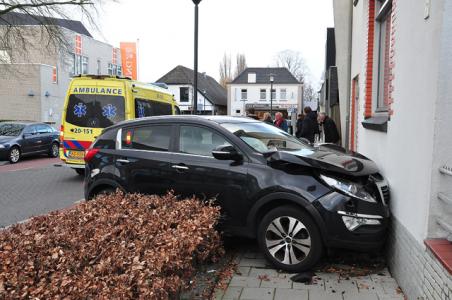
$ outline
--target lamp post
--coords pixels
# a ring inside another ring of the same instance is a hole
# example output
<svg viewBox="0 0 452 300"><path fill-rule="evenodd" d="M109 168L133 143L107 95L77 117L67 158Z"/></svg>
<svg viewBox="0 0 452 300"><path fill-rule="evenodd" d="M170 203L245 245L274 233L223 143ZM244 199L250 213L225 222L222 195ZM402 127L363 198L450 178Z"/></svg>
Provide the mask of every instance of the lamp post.
<svg viewBox="0 0 452 300"><path fill-rule="evenodd" d="M200 0L192 0L195 5L195 18L194 39L194 95L193 102L194 100L193 107L193 114L197 114L198 87L198 34L198 4L202 1Z"/></svg>
<svg viewBox="0 0 452 300"><path fill-rule="evenodd" d="M270 115L273 119L273 95L272 90L273 92L274 75L272 74L270 74L270 82L271 86L270 93Z"/></svg>

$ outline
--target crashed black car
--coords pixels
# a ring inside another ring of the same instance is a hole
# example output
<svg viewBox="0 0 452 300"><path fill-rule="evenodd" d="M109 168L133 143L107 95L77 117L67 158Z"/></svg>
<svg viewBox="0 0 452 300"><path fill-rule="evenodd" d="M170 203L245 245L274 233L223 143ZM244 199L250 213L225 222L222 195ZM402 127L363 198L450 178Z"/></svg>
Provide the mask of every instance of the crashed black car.
<svg viewBox="0 0 452 300"><path fill-rule="evenodd" d="M215 199L222 209L221 229L226 234L256 238L266 258L278 268L289 271L299 271L309 269L320 259L325 248L335 247L367 251L377 250L384 243L390 214L388 206L389 188L374 162L357 153L349 152L338 146L330 145L314 147L271 125L247 118L184 116L164 116L123 122L106 129L86 152L85 195L88 200L101 193L108 193L118 188L126 192L161 194L171 190L185 198L195 195L201 199Z"/></svg>

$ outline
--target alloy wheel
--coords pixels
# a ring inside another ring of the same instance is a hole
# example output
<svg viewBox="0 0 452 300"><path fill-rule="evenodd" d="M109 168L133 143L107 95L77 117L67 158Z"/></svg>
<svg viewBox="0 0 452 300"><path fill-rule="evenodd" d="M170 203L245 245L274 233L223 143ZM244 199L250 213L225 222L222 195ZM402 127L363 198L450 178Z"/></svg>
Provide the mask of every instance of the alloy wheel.
<svg viewBox="0 0 452 300"><path fill-rule="evenodd" d="M20 153L19 149L15 148L13 148L12 150L11 148L10 155L10 161L13 163L19 162L18 161L20 157Z"/></svg>
<svg viewBox="0 0 452 300"><path fill-rule="evenodd" d="M311 248L311 236L305 225L299 220L290 216L280 216L282 217L275 218L268 226L265 233L265 241L268 251L272 257L281 263L288 265L293 265L298 264L304 260L309 255Z"/></svg>
<svg viewBox="0 0 452 300"><path fill-rule="evenodd" d="M58 145L54 143L53 145L52 143L52 150L51 148L52 154L53 157L57 157L59 153L59 149Z"/></svg>

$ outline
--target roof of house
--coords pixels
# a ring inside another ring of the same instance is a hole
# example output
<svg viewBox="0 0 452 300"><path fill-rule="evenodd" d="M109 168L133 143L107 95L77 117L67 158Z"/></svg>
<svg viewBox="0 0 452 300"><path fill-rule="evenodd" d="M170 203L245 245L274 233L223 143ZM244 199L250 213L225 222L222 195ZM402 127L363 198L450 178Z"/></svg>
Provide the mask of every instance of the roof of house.
<svg viewBox="0 0 452 300"><path fill-rule="evenodd" d="M274 77L274 84L300 84L300 83L287 68L281 67L275 68L247 68L234 79L230 84L248 84L248 73L256 73L256 84L270 84L269 78L271 73Z"/></svg>
<svg viewBox="0 0 452 300"><path fill-rule="evenodd" d="M80 21L70 20L58 18L37 16L32 15L13 12L6 13L8 14L0 16L0 25L10 25L14 26L29 25L54 25L66 28L77 33L82 34L89 37L92 37L88 30L86 28Z"/></svg>
<svg viewBox="0 0 452 300"><path fill-rule="evenodd" d="M225 89L213 78L209 76L204 74L198 73L198 91L206 91L205 95L207 99L211 101L213 104L221 106L227 106L227 93ZM157 82L164 83L168 85L187 85L185 84L193 85L194 74L193 70L183 66L179 65L170 71L165 75L156 81Z"/></svg>

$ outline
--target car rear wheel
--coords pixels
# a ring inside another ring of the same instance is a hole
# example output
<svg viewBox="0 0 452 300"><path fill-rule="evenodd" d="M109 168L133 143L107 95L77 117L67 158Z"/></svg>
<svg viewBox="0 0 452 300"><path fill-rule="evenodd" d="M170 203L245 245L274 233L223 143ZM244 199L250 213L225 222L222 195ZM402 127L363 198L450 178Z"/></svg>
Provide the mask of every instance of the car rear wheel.
<svg viewBox="0 0 452 300"><path fill-rule="evenodd" d="M49 150L49 156L53 158L54 158L58 157L59 153L59 147L58 143L54 142L53 144L52 142L51 148Z"/></svg>
<svg viewBox="0 0 452 300"><path fill-rule="evenodd" d="M292 206L282 206L271 211L264 217L259 226L258 233L258 240L259 246L268 260L279 269L291 272L298 272L310 269L318 262L322 255L323 247L320 233L316 225L312 219L307 213L296 207Z"/></svg>
<svg viewBox="0 0 452 300"><path fill-rule="evenodd" d="M9 160L12 164L16 163L20 160L21 154L20 149L18 147L14 146L10 149L9 154Z"/></svg>
<svg viewBox="0 0 452 300"><path fill-rule="evenodd" d="M115 193L115 189L114 188L109 186L107 186L103 187L99 188L101 189L94 191L89 199L90 200L94 199L98 196L103 195L107 195Z"/></svg>

